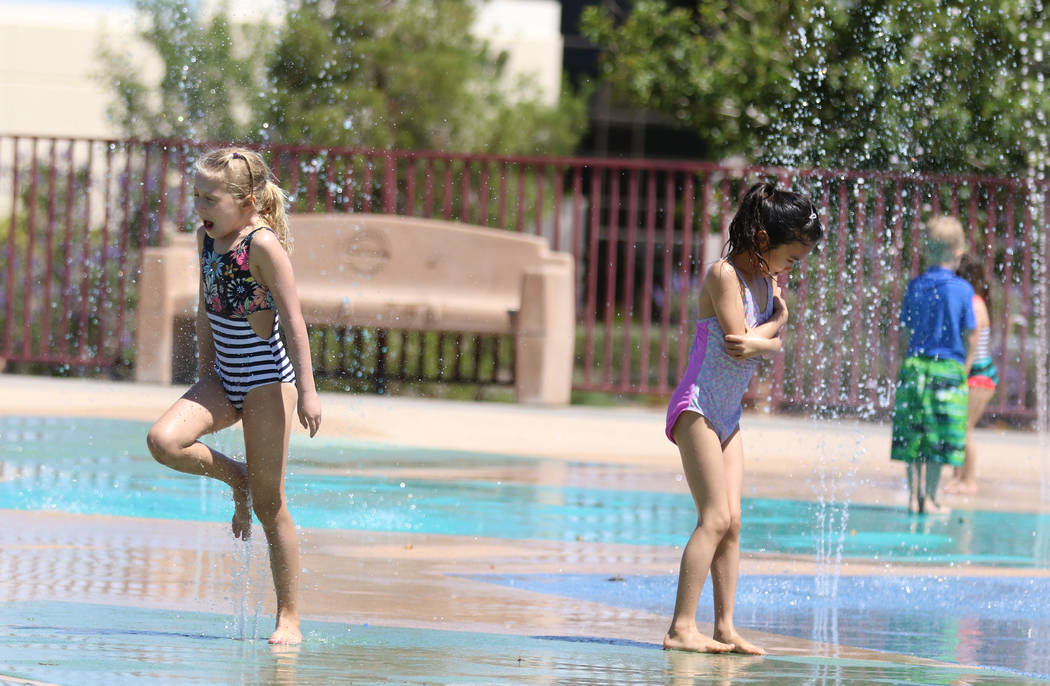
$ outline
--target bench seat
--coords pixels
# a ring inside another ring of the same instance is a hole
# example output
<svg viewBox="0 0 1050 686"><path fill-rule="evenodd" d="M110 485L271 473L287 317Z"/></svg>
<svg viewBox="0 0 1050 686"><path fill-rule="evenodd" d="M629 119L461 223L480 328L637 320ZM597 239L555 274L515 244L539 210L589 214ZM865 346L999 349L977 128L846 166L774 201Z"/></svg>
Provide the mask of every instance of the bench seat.
<svg viewBox="0 0 1050 686"><path fill-rule="evenodd" d="M406 290L401 292L359 293L350 298L343 289L329 287L322 291L312 291L302 305L305 318L309 321L332 322L349 321L358 326L394 329L451 331L468 331L476 333L513 333L513 314L519 307L518 303L496 298L488 299L458 294L436 292L423 295Z"/></svg>

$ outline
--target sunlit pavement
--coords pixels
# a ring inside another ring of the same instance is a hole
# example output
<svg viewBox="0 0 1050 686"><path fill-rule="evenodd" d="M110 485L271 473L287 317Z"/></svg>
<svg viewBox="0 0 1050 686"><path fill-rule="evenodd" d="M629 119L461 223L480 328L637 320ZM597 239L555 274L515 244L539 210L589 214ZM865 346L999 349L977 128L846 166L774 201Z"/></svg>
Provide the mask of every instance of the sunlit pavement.
<svg viewBox="0 0 1050 686"><path fill-rule="evenodd" d="M964 683L1026 683L1036 679L966 667L978 660L937 660L840 644L845 632L830 624L806 635L748 631L780 661L763 668L666 656L656 649L669 617L638 601L647 592L638 579L673 580L681 550L672 545L633 545L585 540L549 540L304 527L301 531L303 578L301 602L308 624L305 634L323 643L335 627L364 627L558 638L640 650L651 675L624 673L610 680L627 682L683 677L731 678L737 671L760 681L772 674L820 679L814 683L848 683L850 660L878 666L941 670ZM222 523L71 513L3 509L0 531L0 587L9 614L24 606L39 614L55 611L38 603L83 603L105 607L225 616L224 635L266 636L273 607L265 550L259 535L249 544L235 543ZM546 408L325 394L322 433L314 442L346 438L374 444L548 459L525 468L512 460L464 466L426 465L396 470L400 478L575 486L685 494L674 447L663 437L663 412L649 409ZM745 497L844 503L892 508L903 507L903 468L888 461L889 428L882 425L746 415L744 421ZM0 406L3 415L153 420L181 393L179 388L0 375ZM817 580L851 577L1036 579L1048 576L1046 565L968 564L835 557L832 549L822 555L750 551L741 562L741 574ZM1037 435L979 431L981 496L954 501L960 508L1046 514L1042 493L1043 451ZM1050 674L1050 667L1030 660L1024 665L984 663L1028 673ZM296 683L294 664L274 683ZM630 587L621 602L603 586ZM810 666L795 673L785 660L798 658ZM557 579L572 578L579 589L558 589ZM933 672L896 675L920 683ZM493 681L516 680L512 672L493 673ZM47 681L47 669L24 675ZM446 675L452 682L468 678L463 672ZM260 627L229 627L252 620ZM566 677L554 671L550 683Z"/></svg>

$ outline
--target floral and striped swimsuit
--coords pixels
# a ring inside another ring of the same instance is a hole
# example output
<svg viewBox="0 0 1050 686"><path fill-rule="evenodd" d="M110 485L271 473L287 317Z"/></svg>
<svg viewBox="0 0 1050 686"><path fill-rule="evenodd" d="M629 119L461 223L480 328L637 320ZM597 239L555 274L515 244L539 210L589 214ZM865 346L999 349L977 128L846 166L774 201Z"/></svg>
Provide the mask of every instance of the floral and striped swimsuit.
<svg viewBox="0 0 1050 686"><path fill-rule="evenodd" d="M269 228L261 227L253 231L227 252L220 255L215 252L213 239L205 234L201 258L205 306L216 353L214 368L232 405L242 410L245 395L254 388L278 382L295 383L295 374L280 337L279 316L271 293L251 275L248 264L250 245L256 232ZM274 310L273 329L268 339L260 338L248 322L248 315L262 310Z"/></svg>
<svg viewBox="0 0 1050 686"><path fill-rule="evenodd" d="M742 360L733 359L725 350L725 335L716 315L698 321L696 335L690 352L689 363L682 380L673 393L667 410L665 434L674 443L673 429L678 418L683 412L694 412L707 418L723 445L737 427L742 413L742 400L760 360L758 356ZM753 294L741 275L736 272L743 286L743 297L746 327L750 330L767 321L774 311L771 279L765 279L767 287L766 308L760 313Z"/></svg>

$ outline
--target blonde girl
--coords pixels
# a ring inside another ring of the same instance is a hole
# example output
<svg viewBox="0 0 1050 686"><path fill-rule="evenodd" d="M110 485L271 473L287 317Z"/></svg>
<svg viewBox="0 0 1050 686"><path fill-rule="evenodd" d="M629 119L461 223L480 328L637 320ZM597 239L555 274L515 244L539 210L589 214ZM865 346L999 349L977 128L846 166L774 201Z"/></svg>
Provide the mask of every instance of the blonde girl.
<svg viewBox="0 0 1050 686"><path fill-rule="evenodd" d="M258 153L242 148L223 148L206 153L195 165L193 193L200 226L196 232L202 268L196 326L199 356L199 380L157 420L147 435L147 444L156 461L181 472L218 479L231 486L234 505L233 536L246 540L250 534L252 510L258 518L266 537L277 600L276 626L269 643L300 643L298 592L300 563L296 530L285 501L284 480L291 428L295 414L312 437L317 432L321 417L320 401L315 388L306 329L287 251L288 231L285 194ZM241 420L245 445L245 463L234 460L199 441L201 437L232 425ZM288 338L286 350L278 328L282 322Z"/></svg>

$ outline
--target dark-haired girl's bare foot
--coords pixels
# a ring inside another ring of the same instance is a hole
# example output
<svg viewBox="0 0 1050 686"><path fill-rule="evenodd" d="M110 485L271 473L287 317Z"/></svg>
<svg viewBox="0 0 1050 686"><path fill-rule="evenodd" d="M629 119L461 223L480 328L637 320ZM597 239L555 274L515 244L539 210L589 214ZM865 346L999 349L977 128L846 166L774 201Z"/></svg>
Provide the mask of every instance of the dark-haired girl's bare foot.
<svg viewBox="0 0 1050 686"><path fill-rule="evenodd" d="M734 649L730 652L752 655L765 655L766 651L762 648L741 637L735 630L728 632L715 632L715 640L720 642L732 645Z"/></svg>
<svg viewBox="0 0 1050 686"><path fill-rule="evenodd" d="M704 653L725 653L734 650L734 645L721 642L704 635L695 629L678 632L671 629L664 639L663 646L665 650L677 650Z"/></svg>

